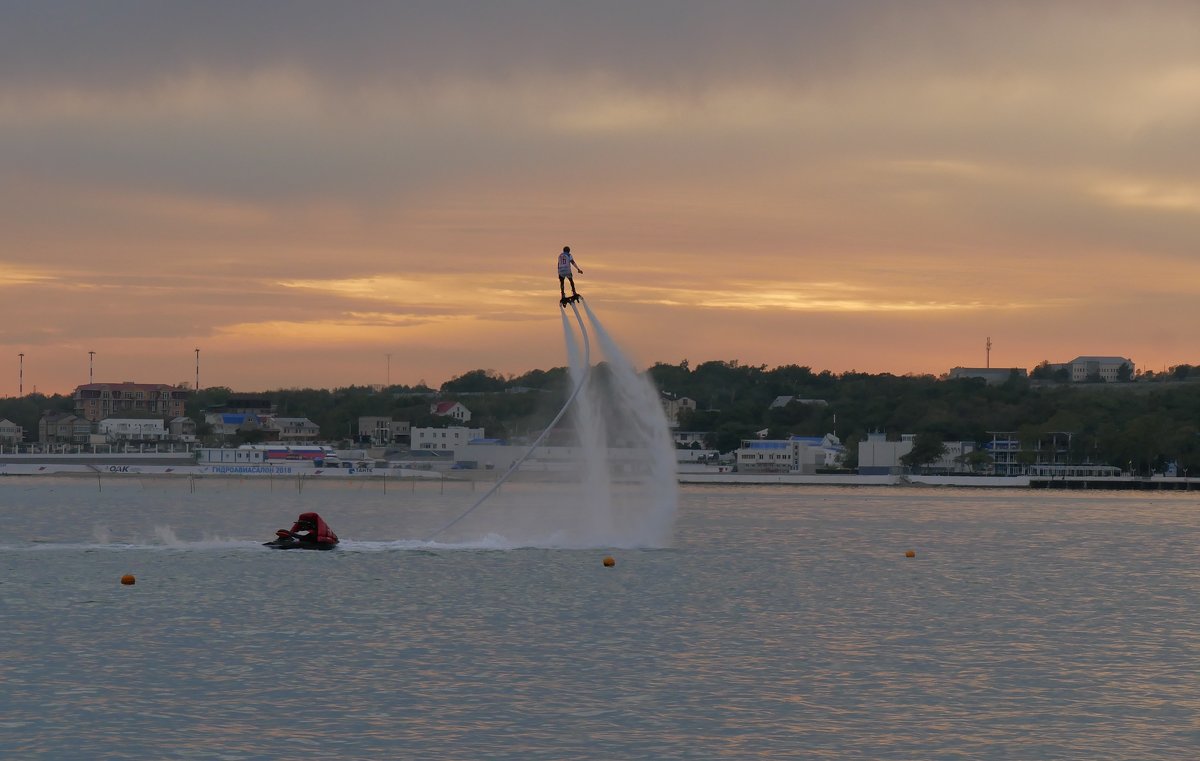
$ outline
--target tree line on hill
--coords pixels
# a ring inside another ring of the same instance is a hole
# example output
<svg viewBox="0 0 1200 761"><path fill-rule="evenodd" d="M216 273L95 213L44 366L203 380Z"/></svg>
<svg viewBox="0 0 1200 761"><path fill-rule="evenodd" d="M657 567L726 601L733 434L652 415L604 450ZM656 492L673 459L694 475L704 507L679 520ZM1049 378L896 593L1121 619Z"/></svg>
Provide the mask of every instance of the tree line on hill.
<svg viewBox="0 0 1200 761"><path fill-rule="evenodd" d="M869 432L880 432L894 439L905 433L917 434L924 446L943 441L989 442L995 434L1012 433L1028 448L1055 432L1070 432L1071 461L1113 465L1142 471L1159 470L1172 460L1182 468L1200 467L1200 382L1172 382L1198 378L1190 366L1157 376L1145 373L1136 384L1079 384L1031 381L1014 372L1004 384L990 385L977 378L942 379L929 375L899 376L884 374L814 372L807 367L792 365L771 369L734 362L706 362L693 369L685 361L677 365L657 364L649 370L661 389L696 400L697 411L680 419L680 428L713 432L715 447L724 451L765 428L768 438L784 438L788 434L809 435L838 434L854 458L858 444ZM771 401L780 396L823 400L825 404L792 403L771 409Z"/></svg>
<svg viewBox="0 0 1200 761"><path fill-rule="evenodd" d="M896 439L902 434L919 434L923 449L934 449L939 441L989 442L995 433L1013 433L1029 447L1052 432L1071 432L1071 461L1109 464L1138 471L1160 470L1169 461L1200 474L1200 368L1184 364L1161 374L1140 374L1137 382L1114 384L1074 384L1023 378L1015 373L1001 385L988 385L981 379L941 379L936 376L816 372L805 366L744 365L736 361L711 361L692 366L685 360L677 364L655 363L646 373L667 398L691 398L698 408L680 414L679 429L706 433L706 446L727 453L765 429L768 438L838 434L853 459L859 442L874 431ZM255 394L270 400L281 416L306 417L320 426L322 438L331 441L354 440L359 417L383 416L421 426L457 424L431 414L431 402L436 398L461 400L473 413L469 426L484 428L490 438L517 439L536 435L562 405L570 389L569 372L562 367L506 376L487 370L473 370L446 381L436 390L425 385L326 389L285 389ZM0 400L0 416L23 426L29 439L36 439L38 421L45 410L72 411L72 397L34 395ZM227 387L202 388L189 399L186 413L202 425L205 410L220 406L234 393ZM794 397L790 403L772 408L772 401L783 396Z"/></svg>

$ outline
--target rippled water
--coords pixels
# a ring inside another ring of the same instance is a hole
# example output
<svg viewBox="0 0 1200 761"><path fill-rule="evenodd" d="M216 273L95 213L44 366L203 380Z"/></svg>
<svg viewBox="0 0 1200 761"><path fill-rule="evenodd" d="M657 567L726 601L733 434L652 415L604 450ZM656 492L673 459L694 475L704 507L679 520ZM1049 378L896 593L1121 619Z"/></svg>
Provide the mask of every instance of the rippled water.
<svg viewBox="0 0 1200 761"><path fill-rule="evenodd" d="M1014 492L932 489L684 488L672 547L651 549L525 547L493 510L447 545L425 543L422 533L473 500L469 485L334 483L303 487L286 481L0 478L0 758L689 759L1189 759L1200 757L1199 495ZM345 541L335 552L276 552L260 546L299 511L318 509ZM510 503L536 502L535 486L509 490Z"/></svg>

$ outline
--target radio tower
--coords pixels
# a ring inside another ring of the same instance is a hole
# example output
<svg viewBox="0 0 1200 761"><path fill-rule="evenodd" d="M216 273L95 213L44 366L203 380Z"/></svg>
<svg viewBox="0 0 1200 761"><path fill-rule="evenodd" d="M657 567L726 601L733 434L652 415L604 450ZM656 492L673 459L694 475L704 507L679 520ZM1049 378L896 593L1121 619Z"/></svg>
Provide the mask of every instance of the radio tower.
<svg viewBox="0 0 1200 761"><path fill-rule="evenodd" d="M990 369L990 353L992 345L991 339L989 335L986 341L986 363L985 367Z"/></svg>

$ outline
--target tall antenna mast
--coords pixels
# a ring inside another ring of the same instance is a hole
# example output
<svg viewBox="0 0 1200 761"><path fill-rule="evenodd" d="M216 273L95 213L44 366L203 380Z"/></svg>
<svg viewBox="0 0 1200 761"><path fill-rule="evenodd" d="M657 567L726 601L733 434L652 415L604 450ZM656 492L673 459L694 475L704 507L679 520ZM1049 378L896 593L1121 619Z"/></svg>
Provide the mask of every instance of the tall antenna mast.
<svg viewBox="0 0 1200 761"><path fill-rule="evenodd" d="M992 346L992 342L990 336L986 339L986 363L985 367L990 369L990 354Z"/></svg>
<svg viewBox="0 0 1200 761"><path fill-rule="evenodd" d="M200 368L200 349L195 347L195 390L198 392L200 388L199 378Z"/></svg>

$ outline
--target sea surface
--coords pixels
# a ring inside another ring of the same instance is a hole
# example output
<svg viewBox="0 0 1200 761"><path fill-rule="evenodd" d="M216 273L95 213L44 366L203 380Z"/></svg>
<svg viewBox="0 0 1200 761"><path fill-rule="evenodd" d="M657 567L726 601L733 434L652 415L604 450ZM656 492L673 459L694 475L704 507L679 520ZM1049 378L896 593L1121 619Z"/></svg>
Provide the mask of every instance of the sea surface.
<svg viewBox="0 0 1200 761"><path fill-rule="evenodd" d="M1200 493L1064 492L905 488L683 487L670 547L556 546L505 533L506 517L484 505L461 524L454 541L428 540L428 532L473 504L470 484L347 482L308 484L281 479L0 478L0 759L1018 759L1200 759ZM260 545L305 509L321 512L344 542L333 552L275 551ZM506 488L509 504L536 500L536 486Z"/></svg>

